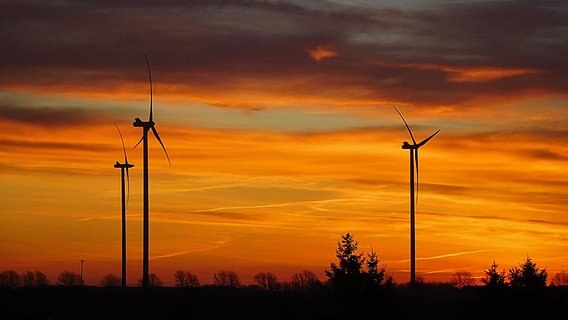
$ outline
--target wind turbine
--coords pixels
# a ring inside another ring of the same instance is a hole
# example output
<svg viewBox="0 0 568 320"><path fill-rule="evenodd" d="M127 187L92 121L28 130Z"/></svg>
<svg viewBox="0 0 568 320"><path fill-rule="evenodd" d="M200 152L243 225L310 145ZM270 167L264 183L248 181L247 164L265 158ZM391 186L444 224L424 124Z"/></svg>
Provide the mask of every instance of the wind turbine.
<svg viewBox="0 0 568 320"><path fill-rule="evenodd" d="M149 194L148 171L148 132L151 130L163 149L171 167L170 159L166 149L155 127L155 123L153 120L153 93L151 71L148 59L145 55L149 78L150 100L150 106L149 121L143 121L139 118L135 119L133 126L143 128L143 134L141 138L134 147L135 148L143 141L143 269L142 286L147 289L149 282Z"/></svg>
<svg viewBox="0 0 568 320"><path fill-rule="evenodd" d="M129 172L130 167L131 169L135 165L128 163L126 150L124 142L123 137L119 128L115 122L115 126L119 133L121 140L123 148L124 158L124 163L120 163L117 160L113 167L121 169L121 184L122 206L122 280L121 284L123 289L126 288L126 206L128 201L130 185ZM128 192L128 197L125 197L125 172L126 172Z"/></svg>
<svg viewBox="0 0 568 320"><path fill-rule="evenodd" d="M402 149L408 149L410 152L410 265L410 284L414 286L416 279L416 270L415 263L416 265L415 244L415 206L418 196L419 169L418 158L418 149L439 133L440 129L427 138L422 141L417 143L409 126L399 110L395 106L395 109L403 121L409 133L413 143L411 145L406 141L403 142ZM414 181L415 177L416 173L416 186ZM415 195L415 189L416 191L416 198Z"/></svg>

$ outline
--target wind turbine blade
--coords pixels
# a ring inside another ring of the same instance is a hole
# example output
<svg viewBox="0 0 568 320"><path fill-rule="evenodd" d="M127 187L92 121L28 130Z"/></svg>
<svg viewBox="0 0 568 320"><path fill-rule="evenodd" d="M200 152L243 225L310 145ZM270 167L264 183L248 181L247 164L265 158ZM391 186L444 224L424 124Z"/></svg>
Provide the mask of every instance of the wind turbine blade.
<svg viewBox="0 0 568 320"><path fill-rule="evenodd" d="M127 183L127 195L126 206L128 206L129 200L130 183L129 172L129 168L127 167L126 166Z"/></svg>
<svg viewBox="0 0 568 320"><path fill-rule="evenodd" d="M416 143L416 142L412 132L408 124L404 118L399 110L395 107L394 107L397 112L403 121L406 127L407 128L412 140L415 145Z"/></svg>
<svg viewBox="0 0 568 320"><path fill-rule="evenodd" d="M125 145L123 138L123 137L119 128L115 122L114 124L118 131L120 136L123 148L124 157L125 161L126 164L127 162L127 156L126 152Z"/></svg>
<svg viewBox="0 0 568 320"><path fill-rule="evenodd" d="M171 163L169 155L158 133L154 126L152 126L152 131L155 136L161 145L164 151L169 163L170 169L171 167Z"/></svg>
<svg viewBox="0 0 568 320"><path fill-rule="evenodd" d="M420 147L427 143L427 142L440 132L440 130L439 128L436 132L418 144L418 147Z"/></svg>
<svg viewBox="0 0 568 320"><path fill-rule="evenodd" d="M141 138L136 144L133 148L133 149L137 147L143 140L144 137L142 136Z"/></svg>
<svg viewBox="0 0 568 320"><path fill-rule="evenodd" d="M416 172L416 185L415 200L414 198L415 204L415 211L416 209L418 200L419 184L419 165L418 161L419 161L418 153L418 149L415 149L414 152Z"/></svg>
<svg viewBox="0 0 568 320"><path fill-rule="evenodd" d="M146 61L148 72L149 78L150 96L150 110L149 121L153 121L153 90L151 72L150 67L148 59L146 55L144 55Z"/></svg>

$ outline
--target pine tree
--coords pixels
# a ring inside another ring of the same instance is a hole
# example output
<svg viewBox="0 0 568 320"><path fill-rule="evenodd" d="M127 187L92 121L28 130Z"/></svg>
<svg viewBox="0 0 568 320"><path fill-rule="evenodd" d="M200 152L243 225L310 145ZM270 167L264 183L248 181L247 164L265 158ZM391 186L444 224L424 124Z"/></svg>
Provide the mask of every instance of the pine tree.
<svg viewBox="0 0 568 320"><path fill-rule="evenodd" d="M336 256L339 261L339 266L332 262L330 265L331 270L326 270L325 272L332 286L339 289L354 290L361 288L363 283L364 277L362 270L363 265L365 261L363 254L356 254L358 247L358 243L354 239L354 235L347 233L341 236L341 240L337 243Z"/></svg>
<svg viewBox="0 0 568 320"><path fill-rule="evenodd" d="M489 269L485 270L484 269L485 276L482 280L482 281L486 286L491 287L503 287L507 285L505 281L505 270L502 270L502 272L499 272L497 268L498 264L494 261L492 265Z"/></svg>
<svg viewBox="0 0 568 320"><path fill-rule="evenodd" d="M377 252L371 247L371 253L367 254L367 258L365 263L367 268L367 276L370 288L376 288L381 287L385 285L385 266L379 267L379 261L380 263L379 257Z"/></svg>
<svg viewBox="0 0 568 320"><path fill-rule="evenodd" d="M509 279L511 286L516 287L524 287L528 288L545 287L546 285L547 273L546 269L541 270L537 267L536 263L532 262L530 258L527 257L526 261L522 263L517 267L514 267L509 270Z"/></svg>

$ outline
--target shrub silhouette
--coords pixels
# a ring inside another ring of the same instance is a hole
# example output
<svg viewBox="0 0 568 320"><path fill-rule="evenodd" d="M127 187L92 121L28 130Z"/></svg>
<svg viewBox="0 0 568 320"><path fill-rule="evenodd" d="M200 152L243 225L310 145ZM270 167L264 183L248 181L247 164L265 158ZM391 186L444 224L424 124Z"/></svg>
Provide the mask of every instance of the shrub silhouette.
<svg viewBox="0 0 568 320"><path fill-rule="evenodd" d="M16 288L20 286L21 282L21 278L15 270L7 270L0 273L0 287Z"/></svg>
<svg viewBox="0 0 568 320"><path fill-rule="evenodd" d="M532 262L530 258L527 258L525 262L520 264L517 268L517 265L509 270L509 279L511 287L523 287L530 288L545 287L546 285L547 273L546 269L539 270L536 263Z"/></svg>
<svg viewBox="0 0 568 320"><path fill-rule="evenodd" d="M222 270L217 273L215 273L213 277L214 281L214 284L218 286L229 287L239 287L241 284L238 276L235 272Z"/></svg>
<svg viewBox="0 0 568 320"><path fill-rule="evenodd" d="M110 274L105 275L100 282L101 287L110 288L120 287L121 285L121 278L116 275L112 274L108 273Z"/></svg>
<svg viewBox="0 0 568 320"><path fill-rule="evenodd" d="M303 270L302 272L293 274L291 278L290 286L292 290L299 290L304 291L313 289L322 285L321 282L316 275L312 272L307 270Z"/></svg>
<svg viewBox="0 0 568 320"><path fill-rule="evenodd" d="M58 284L64 286L72 287L73 286L80 286L84 284L81 282L81 278L79 274L68 271L63 271L65 272L60 273L57 279L58 279Z"/></svg>
<svg viewBox="0 0 568 320"><path fill-rule="evenodd" d="M555 274L551 281L551 286L568 286L568 273L564 272L560 272Z"/></svg>
<svg viewBox="0 0 568 320"><path fill-rule="evenodd" d="M150 273L148 277L148 287L161 287L163 286L163 282L160 280L159 276L154 273ZM141 287L143 286L143 278L140 278L138 281L138 286Z"/></svg>
<svg viewBox="0 0 568 320"><path fill-rule="evenodd" d="M22 274L21 278L22 282L22 286L23 286L27 288L34 288L47 286L49 282L48 283L47 277L45 274L39 271L31 272L33 271L27 271Z"/></svg>
<svg viewBox="0 0 568 320"><path fill-rule="evenodd" d="M178 270L174 275L175 282L177 287L198 287L200 284L198 277L190 272Z"/></svg>
<svg viewBox="0 0 568 320"><path fill-rule="evenodd" d="M261 288L265 290L269 290L271 291L276 290L279 288L279 284L277 280L277 278L273 273L269 272L263 273L265 272L260 272L262 273L257 273L253 278L254 282Z"/></svg>
<svg viewBox="0 0 568 320"><path fill-rule="evenodd" d="M475 284L475 280L470 272L461 271L453 274L450 280L450 284L455 287L460 289L467 286L471 286Z"/></svg>

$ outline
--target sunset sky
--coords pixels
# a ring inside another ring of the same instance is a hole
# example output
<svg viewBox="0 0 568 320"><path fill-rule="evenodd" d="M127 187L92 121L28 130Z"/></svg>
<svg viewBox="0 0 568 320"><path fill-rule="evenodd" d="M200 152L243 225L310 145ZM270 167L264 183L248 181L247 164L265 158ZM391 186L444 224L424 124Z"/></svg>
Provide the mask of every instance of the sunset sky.
<svg viewBox="0 0 568 320"><path fill-rule="evenodd" d="M150 61L154 83L154 120L171 158L171 169L155 138L150 141L150 270L171 286L175 270L190 271L209 284L215 271L235 270L245 284L258 272L274 272L281 281L307 268L324 280L324 270L335 260L335 249L342 233L353 232L363 253L374 249L397 283L409 281L409 154L400 146L410 138L394 107L402 111L420 141L438 129L442 132L420 150L420 190L416 215L417 273L427 281L447 281L455 271L467 271L478 277L495 261L506 270L530 257L551 276L568 268L568 3L563 1L423 1L309 0L271 1L238 0L164 1L5 1L0 1L0 222L0 270L42 270L54 284L58 273L66 270L79 272L79 259L85 259L85 280L95 286L106 273L120 274L120 172L112 165L123 157L121 143L114 122L122 129L132 169L128 222L128 283L134 285L142 273L142 148L131 149L141 136L141 129L132 127L133 119L148 117L149 95L145 53Z"/></svg>

